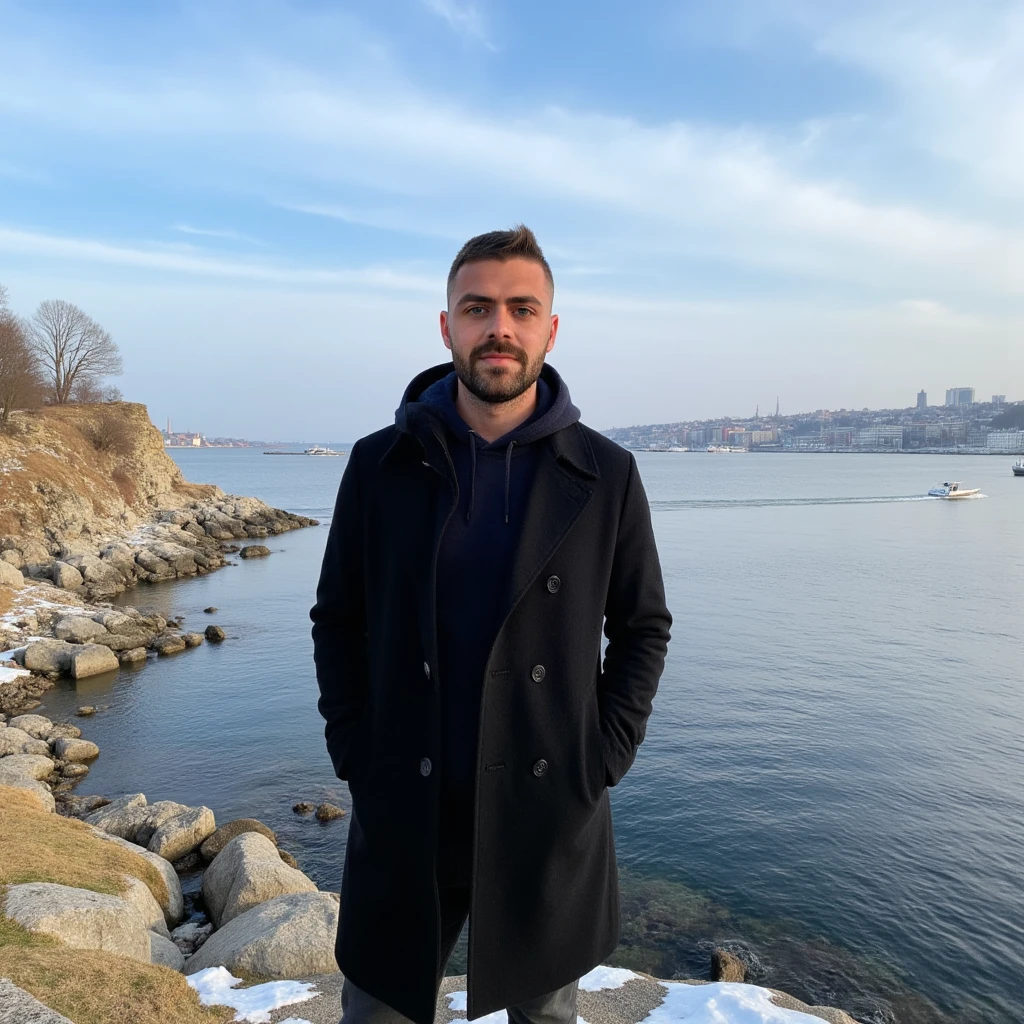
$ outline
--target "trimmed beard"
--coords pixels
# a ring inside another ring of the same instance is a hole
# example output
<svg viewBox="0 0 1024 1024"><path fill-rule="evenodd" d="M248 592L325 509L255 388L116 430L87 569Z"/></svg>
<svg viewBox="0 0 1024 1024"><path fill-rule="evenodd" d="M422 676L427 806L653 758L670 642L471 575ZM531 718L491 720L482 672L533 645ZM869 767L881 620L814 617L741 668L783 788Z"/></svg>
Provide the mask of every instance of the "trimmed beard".
<svg viewBox="0 0 1024 1024"><path fill-rule="evenodd" d="M471 353L468 360L464 360L453 345L452 350L453 365L460 382L477 399L490 404L499 404L512 401L528 391L538 380L544 365L546 353L542 352L534 362L530 363L524 351L508 343L493 341L480 346ZM509 355L519 362L518 369L505 369L495 372L480 366L480 361L486 356L493 354Z"/></svg>

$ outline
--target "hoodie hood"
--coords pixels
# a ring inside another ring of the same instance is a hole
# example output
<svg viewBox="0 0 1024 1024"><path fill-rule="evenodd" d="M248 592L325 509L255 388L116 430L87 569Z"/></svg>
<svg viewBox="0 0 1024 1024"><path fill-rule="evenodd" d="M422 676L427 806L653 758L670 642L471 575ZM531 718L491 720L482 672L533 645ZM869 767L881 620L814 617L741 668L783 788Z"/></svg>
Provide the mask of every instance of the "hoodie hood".
<svg viewBox="0 0 1024 1024"><path fill-rule="evenodd" d="M577 422L581 413L572 403L566 386L554 368L545 363L537 382L537 408L530 417L516 428L488 444L464 422L456 408L457 375L450 364L441 364L421 373L408 386L396 414L396 425L401 431L415 435L422 424L436 423L459 443L467 445L469 457L468 502L465 518L468 523L472 521L476 500L477 459L479 452L487 457L504 454L504 522L509 522L512 463L514 453Z"/></svg>

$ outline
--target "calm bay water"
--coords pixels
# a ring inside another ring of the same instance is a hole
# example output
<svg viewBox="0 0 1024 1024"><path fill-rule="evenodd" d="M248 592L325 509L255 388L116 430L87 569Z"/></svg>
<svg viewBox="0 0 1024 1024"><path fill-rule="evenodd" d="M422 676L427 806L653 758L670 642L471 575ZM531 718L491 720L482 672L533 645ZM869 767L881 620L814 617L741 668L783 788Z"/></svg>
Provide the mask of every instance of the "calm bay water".
<svg viewBox="0 0 1024 1024"><path fill-rule="evenodd" d="M1004 1024L1023 1020L1024 978L1024 481L1011 478L1008 459L910 456L639 454L638 460L650 498L675 626L668 664L644 745L632 771L613 794L617 841L624 872L625 933L616 961L664 975L705 971L711 941L743 951L759 979L815 1001L841 1004L868 1022ZM106 679L45 694L44 714L65 715L84 702L106 706L82 727L103 751L78 793L135 792L214 807L219 820L252 815L266 821L322 888L339 888L347 824L318 824L290 812L300 798L348 803L347 789L334 778L323 744L307 619L343 459L264 456L253 450L174 451L186 477L321 519L322 526L271 539L272 558L232 566L202 579L133 590L126 601L186 616L186 629L219 622L231 639ZM947 503L922 497L934 483L953 478L981 487L987 498Z"/></svg>

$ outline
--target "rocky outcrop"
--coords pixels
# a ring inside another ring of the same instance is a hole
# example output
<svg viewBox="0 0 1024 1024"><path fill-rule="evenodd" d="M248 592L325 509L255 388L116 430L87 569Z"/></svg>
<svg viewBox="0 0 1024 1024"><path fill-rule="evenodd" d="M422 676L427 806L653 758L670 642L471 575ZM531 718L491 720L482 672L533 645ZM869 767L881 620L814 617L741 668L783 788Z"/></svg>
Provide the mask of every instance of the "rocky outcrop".
<svg viewBox="0 0 1024 1024"><path fill-rule="evenodd" d="M212 920L218 928L260 904L289 893L316 892L316 886L308 877L283 862L274 843L263 835L256 832L246 832L231 840L210 864L203 877L202 892Z"/></svg>
<svg viewBox="0 0 1024 1024"><path fill-rule="evenodd" d="M150 943L150 954L152 963L167 967L177 972L184 972L185 958L181 950L170 938L151 931L149 935Z"/></svg>
<svg viewBox="0 0 1024 1024"><path fill-rule="evenodd" d="M31 995L5 978L0 978L0 1024L74 1024L69 1019L46 1006Z"/></svg>
<svg viewBox="0 0 1024 1024"><path fill-rule="evenodd" d="M181 921L184 914L184 900L180 881L177 874L169 862L144 848L116 836L111 835L93 827L93 833L104 840L114 843L145 859L157 869L163 879L167 892L166 902L161 902L165 922L170 928Z"/></svg>
<svg viewBox="0 0 1024 1024"><path fill-rule="evenodd" d="M200 851L204 862L210 862L234 839L240 835L252 832L261 834L276 846L277 840L275 833L268 827L257 819L243 818L230 821L218 827L214 834L204 841Z"/></svg>
<svg viewBox="0 0 1024 1024"><path fill-rule="evenodd" d="M224 965L233 973L244 972L269 979L302 977L338 972L334 951L340 898L334 893L316 891L279 896L240 915L214 933L186 963L185 974L190 975L209 967Z"/></svg>
<svg viewBox="0 0 1024 1024"><path fill-rule="evenodd" d="M30 932L50 935L69 947L107 951L149 963L151 954L147 927L143 916L130 904L118 897L52 883L34 882L12 885L7 888L4 906L6 916Z"/></svg>
<svg viewBox="0 0 1024 1024"><path fill-rule="evenodd" d="M201 807L191 808L169 819L154 832L148 844L148 849L170 861L176 861L197 849L216 829L215 816L209 807Z"/></svg>

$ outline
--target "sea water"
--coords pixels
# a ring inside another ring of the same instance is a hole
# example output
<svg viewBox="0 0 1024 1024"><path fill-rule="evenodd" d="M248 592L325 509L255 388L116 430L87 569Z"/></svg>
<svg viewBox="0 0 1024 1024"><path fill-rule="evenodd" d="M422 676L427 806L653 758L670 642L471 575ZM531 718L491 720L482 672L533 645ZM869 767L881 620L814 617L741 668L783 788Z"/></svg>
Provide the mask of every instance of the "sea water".
<svg viewBox="0 0 1024 1024"><path fill-rule="evenodd" d="M725 945L747 958L755 979L816 1002L834 1002L869 1022L1003 1024L1019 1020L1024 992L1024 482L1011 477L1010 459L892 455L637 453L651 505L674 627L669 657L644 746L612 800L623 885L623 942L612 962L666 976L705 976L712 945ZM251 815L267 822L320 887L339 889L347 826L344 819L325 824L291 812L299 799L350 805L346 787L333 777L318 716L308 619L343 458L269 457L251 448L173 451L187 478L321 519L321 526L271 538L269 559L242 562L200 579L136 588L124 600L185 618L185 629L220 623L230 639L98 680L62 685L44 696L42 712L64 717L85 702L101 707L95 718L76 720L103 751L78 793L130 793L211 806L220 821ZM950 478L981 489L986 497L952 502L924 497L931 486Z"/></svg>

